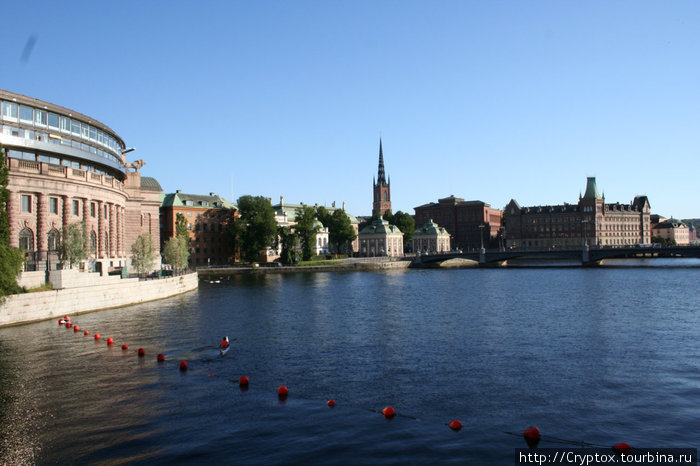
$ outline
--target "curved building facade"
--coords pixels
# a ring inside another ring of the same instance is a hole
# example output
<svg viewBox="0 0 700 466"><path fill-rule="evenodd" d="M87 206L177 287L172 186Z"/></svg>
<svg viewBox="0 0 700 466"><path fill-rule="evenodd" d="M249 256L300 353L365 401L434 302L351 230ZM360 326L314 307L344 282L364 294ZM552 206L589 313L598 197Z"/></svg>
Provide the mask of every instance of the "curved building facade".
<svg viewBox="0 0 700 466"><path fill-rule="evenodd" d="M31 270L53 269L58 262L58 249L62 227L82 221L90 253L89 268L104 271L127 266L132 244L141 233L147 232L152 235L154 245L159 245L159 225L158 214L160 186L154 179L141 176L138 170L145 162L127 163L124 156L128 151L122 138L107 126L91 117L54 104L0 89L0 144L5 150L5 163L9 170L9 184L10 198L7 207L11 246L23 248L27 253L27 268Z"/></svg>

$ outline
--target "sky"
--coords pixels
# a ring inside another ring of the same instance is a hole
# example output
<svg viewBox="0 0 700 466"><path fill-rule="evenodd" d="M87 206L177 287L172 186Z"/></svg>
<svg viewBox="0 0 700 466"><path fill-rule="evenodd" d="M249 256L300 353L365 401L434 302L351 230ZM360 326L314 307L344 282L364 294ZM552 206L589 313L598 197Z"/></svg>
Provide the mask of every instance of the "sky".
<svg viewBox="0 0 700 466"><path fill-rule="evenodd" d="M587 177L594 176L607 202L630 203L636 195L648 195L653 213L678 218L700 218L700 26L700 2L690 1L410 1L118 1L30 1L4 3L0 31L0 88L73 109L108 125L134 150L127 159L145 159L142 175L157 178L165 192L216 193L232 202L245 193L284 202L342 206L355 216L372 214L372 178L377 176L378 150L381 137L386 171L391 180L392 210L414 213L413 208L452 195L502 208L513 198L522 206L574 203L585 190Z"/></svg>

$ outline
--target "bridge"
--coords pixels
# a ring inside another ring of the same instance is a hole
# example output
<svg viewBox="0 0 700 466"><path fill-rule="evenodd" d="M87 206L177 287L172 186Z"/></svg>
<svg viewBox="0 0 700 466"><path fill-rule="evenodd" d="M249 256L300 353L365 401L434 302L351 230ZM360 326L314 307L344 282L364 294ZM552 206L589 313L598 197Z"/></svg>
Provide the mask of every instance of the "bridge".
<svg viewBox="0 0 700 466"><path fill-rule="evenodd" d="M578 261L584 266L599 265L604 259L627 258L700 258L700 246L680 246L646 247L637 246L635 247L596 247L577 249L559 249L543 250L523 249L495 250L484 250L472 252L450 252L439 254L424 254L419 256L412 262L411 267L426 267L435 266L452 259L464 259L476 262L480 265L503 265L512 259L519 259L536 261L561 260Z"/></svg>

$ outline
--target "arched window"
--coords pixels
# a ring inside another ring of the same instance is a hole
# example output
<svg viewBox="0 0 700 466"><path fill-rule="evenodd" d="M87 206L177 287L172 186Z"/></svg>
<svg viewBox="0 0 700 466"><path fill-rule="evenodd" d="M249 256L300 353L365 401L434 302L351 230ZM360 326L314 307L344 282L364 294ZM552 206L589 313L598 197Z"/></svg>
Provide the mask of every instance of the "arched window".
<svg viewBox="0 0 700 466"><path fill-rule="evenodd" d="M48 250L51 251L57 251L59 248L60 233L56 228L52 229L48 232Z"/></svg>
<svg viewBox="0 0 700 466"><path fill-rule="evenodd" d="M97 239L95 231L91 231L90 234L90 249L91 253L95 254L97 250Z"/></svg>
<svg viewBox="0 0 700 466"><path fill-rule="evenodd" d="M383 201L387 201L388 199L388 193L389 192L385 191L383 193Z"/></svg>
<svg viewBox="0 0 700 466"><path fill-rule="evenodd" d="M19 236L19 247L29 252L34 251L34 236L32 231L28 228L25 228L20 231Z"/></svg>

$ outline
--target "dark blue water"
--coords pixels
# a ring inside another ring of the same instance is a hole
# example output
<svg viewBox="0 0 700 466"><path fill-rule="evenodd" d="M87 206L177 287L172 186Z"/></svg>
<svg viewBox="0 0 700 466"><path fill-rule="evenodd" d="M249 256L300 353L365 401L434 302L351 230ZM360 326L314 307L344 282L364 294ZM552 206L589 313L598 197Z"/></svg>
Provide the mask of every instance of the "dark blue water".
<svg viewBox="0 0 700 466"><path fill-rule="evenodd" d="M102 334L101 342L58 326L55 320L0 330L0 464L232 463L245 464L512 464L514 448L526 447L520 433L532 423L542 430L541 447L572 446L576 441L607 447L622 441L638 447L700 447L700 357L699 268L649 267L585 269L411 270L376 273L333 273L237 276L216 284L201 283L200 290L168 300L72 317L81 328ZM232 350L221 359L214 346L225 333L232 339ZM390 404L400 415L386 421L379 411ZM275 393L281 384L289 387L290 396L282 402ZM236 381L244 374L252 381L248 390L243 392ZM457 418L465 427L456 433L445 425ZM177 363L186 359L190 370L181 374ZM159 351L167 355L166 363L155 362ZM145 359L135 355L139 346L147 350ZM111 350L104 342L107 336L116 340ZM338 404L332 409L325 404L332 397Z"/></svg>

